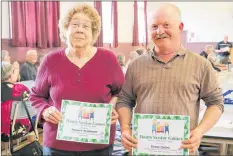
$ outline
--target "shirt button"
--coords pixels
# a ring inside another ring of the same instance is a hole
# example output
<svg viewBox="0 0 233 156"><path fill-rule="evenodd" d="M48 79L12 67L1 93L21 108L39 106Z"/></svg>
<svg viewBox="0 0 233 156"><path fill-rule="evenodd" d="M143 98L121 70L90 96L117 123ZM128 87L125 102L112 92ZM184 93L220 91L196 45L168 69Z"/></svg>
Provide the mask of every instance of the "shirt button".
<svg viewBox="0 0 233 156"><path fill-rule="evenodd" d="M80 82L80 80L77 81Z"/></svg>
<svg viewBox="0 0 233 156"><path fill-rule="evenodd" d="M78 75L80 75L79 72Z"/></svg>

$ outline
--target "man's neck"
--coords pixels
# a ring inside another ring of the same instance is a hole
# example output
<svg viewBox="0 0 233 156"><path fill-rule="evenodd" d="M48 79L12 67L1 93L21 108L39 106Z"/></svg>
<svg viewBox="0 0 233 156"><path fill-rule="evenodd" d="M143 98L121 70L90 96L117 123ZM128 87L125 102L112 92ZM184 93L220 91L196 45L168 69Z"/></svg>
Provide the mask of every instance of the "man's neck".
<svg viewBox="0 0 233 156"><path fill-rule="evenodd" d="M165 62L165 63L169 61L176 55L180 48L181 47L176 47L178 48L164 49L158 49L160 48L155 49L155 55L157 55L161 60L161 61Z"/></svg>
<svg viewBox="0 0 233 156"><path fill-rule="evenodd" d="M32 61L28 60L25 61L31 65L35 65L34 64Z"/></svg>

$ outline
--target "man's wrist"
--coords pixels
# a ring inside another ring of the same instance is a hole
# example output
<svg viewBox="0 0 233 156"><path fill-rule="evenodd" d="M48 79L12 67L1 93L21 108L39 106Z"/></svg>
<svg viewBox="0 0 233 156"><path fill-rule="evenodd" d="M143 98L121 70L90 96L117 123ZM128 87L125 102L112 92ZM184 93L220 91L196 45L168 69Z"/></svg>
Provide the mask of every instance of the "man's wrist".
<svg viewBox="0 0 233 156"><path fill-rule="evenodd" d="M121 132L125 131L126 130L130 130L130 125L126 124L122 124L124 125L121 125Z"/></svg>
<svg viewBox="0 0 233 156"><path fill-rule="evenodd" d="M197 133L201 135L201 138L203 136L205 132L203 128L201 126L197 126L199 127L196 127L195 131L199 132Z"/></svg>

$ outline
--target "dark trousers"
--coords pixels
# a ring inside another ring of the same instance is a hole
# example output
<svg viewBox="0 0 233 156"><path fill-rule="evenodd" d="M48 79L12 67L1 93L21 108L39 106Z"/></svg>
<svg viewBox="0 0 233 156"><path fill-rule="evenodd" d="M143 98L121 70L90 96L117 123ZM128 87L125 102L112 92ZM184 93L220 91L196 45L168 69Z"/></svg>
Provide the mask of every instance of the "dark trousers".
<svg viewBox="0 0 233 156"><path fill-rule="evenodd" d="M43 155L46 156L50 155L59 156L87 156L110 156L112 155L113 145L111 145L103 149L90 151L67 151L59 150L47 147L44 146L43 149Z"/></svg>

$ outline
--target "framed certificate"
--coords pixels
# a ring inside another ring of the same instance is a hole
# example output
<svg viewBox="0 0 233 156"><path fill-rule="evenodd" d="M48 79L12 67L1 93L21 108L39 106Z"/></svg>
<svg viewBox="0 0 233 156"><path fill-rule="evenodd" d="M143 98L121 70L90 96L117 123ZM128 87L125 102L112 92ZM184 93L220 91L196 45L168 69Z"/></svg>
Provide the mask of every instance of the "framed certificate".
<svg viewBox="0 0 233 156"><path fill-rule="evenodd" d="M91 103L76 101L66 100L62 100L61 110L62 116L62 120L58 125L58 129L56 139L59 140L88 143L103 144L109 144L110 130L111 122L112 106L111 104Z"/></svg>
<svg viewBox="0 0 233 156"><path fill-rule="evenodd" d="M189 155L188 149L180 149L181 143L184 140L189 139L190 121L190 117L188 116L172 115L150 114L140 114L134 113L133 118L133 130L132 128L133 134L132 132L133 137L137 139L138 143L137 148L133 148L132 153L134 155Z"/></svg>

